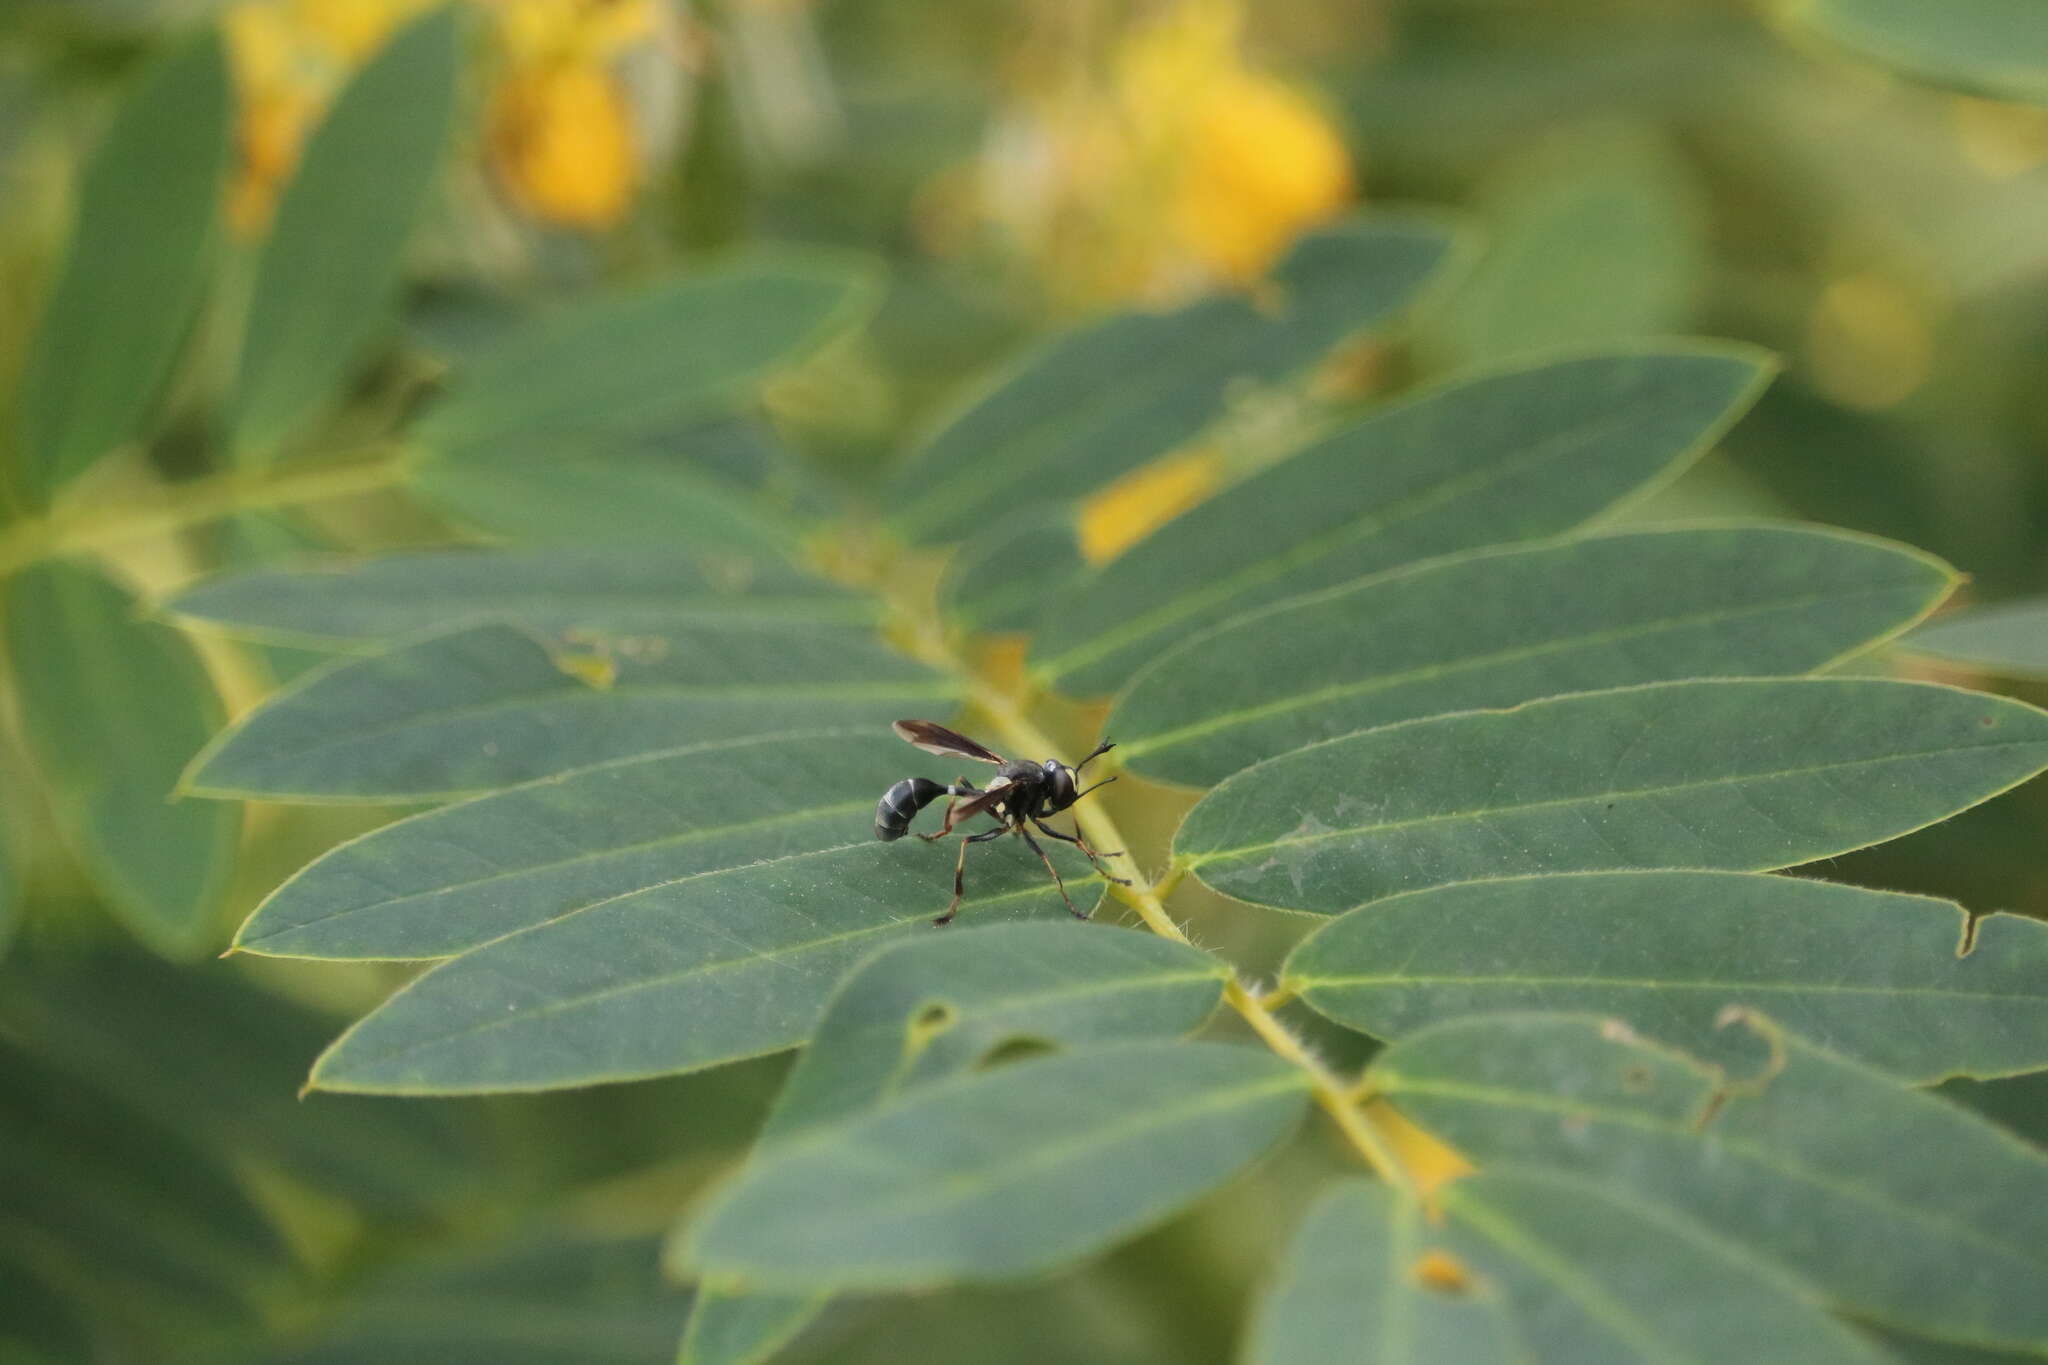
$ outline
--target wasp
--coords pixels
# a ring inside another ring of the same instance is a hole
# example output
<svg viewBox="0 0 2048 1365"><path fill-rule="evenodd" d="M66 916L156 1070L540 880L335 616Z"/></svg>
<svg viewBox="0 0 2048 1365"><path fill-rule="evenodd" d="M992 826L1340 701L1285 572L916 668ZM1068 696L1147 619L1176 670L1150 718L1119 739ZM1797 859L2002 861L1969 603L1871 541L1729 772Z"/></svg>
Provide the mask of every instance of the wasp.
<svg viewBox="0 0 2048 1365"><path fill-rule="evenodd" d="M967 845L989 841L1009 832L1021 837L1046 866L1072 914L1084 920L1090 917L1073 905L1058 871L1026 826L1035 826L1042 835L1077 846L1107 880L1129 886L1129 880L1110 876L1101 867L1102 858L1117 856L1122 850L1100 852L1090 847L1077 831L1069 835L1044 824L1045 819L1073 806L1081 797L1117 779L1113 776L1081 789L1076 781L1082 769L1115 746L1106 740L1071 768L1051 758L1040 761L1005 758L973 740L928 720L899 720L891 727L900 738L927 752L997 765L998 771L984 790L961 778L948 785L920 777L905 778L888 788L876 808L875 837L888 842L906 835L916 814L943 795L950 798L940 830L916 836L930 843L948 836L960 822L985 813L999 821L998 827L962 836L956 863L952 901L932 923L943 926L955 918L964 892L964 863Z"/></svg>

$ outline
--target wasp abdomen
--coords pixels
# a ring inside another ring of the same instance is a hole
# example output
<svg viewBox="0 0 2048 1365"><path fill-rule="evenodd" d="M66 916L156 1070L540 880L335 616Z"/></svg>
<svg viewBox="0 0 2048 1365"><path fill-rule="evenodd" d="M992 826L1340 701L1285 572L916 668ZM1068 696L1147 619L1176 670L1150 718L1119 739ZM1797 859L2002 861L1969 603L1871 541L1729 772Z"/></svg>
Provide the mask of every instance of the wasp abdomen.
<svg viewBox="0 0 2048 1365"><path fill-rule="evenodd" d="M899 839L908 832L911 822L919 811L948 791L946 785L921 777L911 777L897 782L886 791L878 803L875 819L876 838L885 841Z"/></svg>

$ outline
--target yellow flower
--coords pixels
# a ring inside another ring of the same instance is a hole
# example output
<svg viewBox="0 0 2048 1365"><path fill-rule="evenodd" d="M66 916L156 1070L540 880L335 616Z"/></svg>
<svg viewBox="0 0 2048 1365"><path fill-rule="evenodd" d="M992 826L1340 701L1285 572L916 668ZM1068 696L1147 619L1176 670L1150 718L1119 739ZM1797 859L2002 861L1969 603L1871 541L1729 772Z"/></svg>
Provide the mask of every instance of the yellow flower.
<svg viewBox="0 0 2048 1365"><path fill-rule="evenodd" d="M508 72L493 94L489 119L492 166L506 195L529 217L564 226L597 230L621 220L638 186L638 161L630 114L621 91L602 72L582 63L562 63Z"/></svg>
<svg viewBox="0 0 2048 1365"><path fill-rule="evenodd" d="M979 207L1041 270L1057 295L1070 302L1164 301L1217 284L1256 280L1297 234L1340 213L1356 194L1351 161L1337 130L1312 100L1245 59L1243 10L1237 0L1179 0L1153 21L1131 29L1110 45L1098 77L1027 91L997 123L984 158Z"/></svg>
<svg viewBox="0 0 2048 1365"><path fill-rule="evenodd" d="M490 152L493 171L506 196L527 215L556 225L589 230L607 227L622 219L640 185L640 139L625 89L613 67L619 55L658 36L660 19L654 0L502 0L497 11L496 40L504 69L489 104Z"/></svg>
<svg viewBox="0 0 2048 1365"><path fill-rule="evenodd" d="M497 62L487 101L489 165L509 201L531 217L562 226L598 230L622 219L639 187L644 137L618 66L626 54L663 36L660 0L474 0L487 19ZM267 227L279 190L294 168L305 137L349 75L401 25L435 0L239 0L224 16L240 102L238 171L230 196L230 222L246 237Z"/></svg>

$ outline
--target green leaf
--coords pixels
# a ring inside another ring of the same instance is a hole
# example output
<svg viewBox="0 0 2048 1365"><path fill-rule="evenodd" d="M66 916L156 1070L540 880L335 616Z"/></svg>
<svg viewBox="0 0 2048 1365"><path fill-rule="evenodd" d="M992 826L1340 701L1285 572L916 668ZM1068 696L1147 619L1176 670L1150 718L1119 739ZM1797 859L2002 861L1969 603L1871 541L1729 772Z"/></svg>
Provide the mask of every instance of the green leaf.
<svg viewBox="0 0 2048 1365"><path fill-rule="evenodd" d="M347 1032L316 1064L310 1084L320 1089L419 1094L544 1089L689 1071L788 1048L809 1035L833 987L860 958L895 941L938 932L928 922L947 907L954 859L948 850L909 840L888 844L866 841L705 873L601 902L579 912L496 940L426 972ZM1067 911L1041 863L1017 841L970 849L959 922L944 932L966 934L987 920L1066 919ZM1077 897L1089 886L1086 861L1064 851L1053 854Z"/></svg>
<svg viewBox="0 0 2048 1365"><path fill-rule="evenodd" d="M1533 1165L1580 1174L1599 1183L1612 1198L1651 1217L1669 1209L1820 1289L1836 1307L1933 1335L2042 1349L2048 1338L2048 1158L1966 1111L1758 1023L1773 1045L1774 1061L1760 1073L1739 1081L1638 1040L1615 1022L1570 1015L1492 1015L1451 1022L1413 1034L1383 1051L1367 1074L1368 1085L1483 1167Z"/></svg>
<svg viewBox="0 0 2048 1365"><path fill-rule="evenodd" d="M1252 903L1320 913L1341 911L1396 892L1453 882L1536 873L1667 867L1763 871L1824 858L1909 833L2003 792L2048 767L2048 713L2006 699L1934 685L1871 679L1768 679L1679 682L1560 697L1509 710L1460 713L1367 731L1303 748L1248 768L1212 790L1189 814L1175 838L1176 853L1213 889Z"/></svg>
<svg viewBox="0 0 2048 1365"><path fill-rule="evenodd" d="M1467 364L1555 347L1580 346L1685 330L1706 263L1702 194L1686 164L1665 140L1642 126L1624 123L1601 123L1550 136L1516 151L1503 169L1478 185L1476 207L1486 226L1487 248L1455 291L1432 313L1427 331Z"/></svg>
<svg viewBox="0 0 2048 1365"><path fill-rule="evenodd" d="M2048 103L2048 14L2035 0L1948 0L1937 8L1905 0L1798 0L1787 10L1793 17L1855 53L1931 83L1998 97Z"/></svg>
<svg viewBox="0 0 2048 1365"><path fill-rule="evenodd" d="M1383 323L1411 301L1449 256L1453 239L1443 225L1386 214L1358 220L1305 237L1273 273L1274 305L1240 294L1215 295L1168 314L1129 313L1062 336L998 377L910 458L896 479L894 523L899 533L919 543L968 539L1032 510L1073 506L1091 491L1185 443L1223 415L1236 391L1247 383L1284 381L1307 369L1339 342Z"/></svg>
<svg viewBox="0 0 2048 1365"><path fill-rule="evenodd" d="M1784 1365L1880 1364L1889 1358L1826 1313L1812 1287L1691 1221L1617 1194L1604 1184L1558 1173L1489 1168L1442 1190L1440 1201L1450 1223L1452 1252L1504 1301L1515 1332L1536 1360L1591 1365L1686 1361L1780 1362Z"/></svg>
<svg viewBox="0 0 2048 1365"><path fill-rule="evenodd" d="M552 636L623 635L680 624L759 621L856 623L874 618L873 601L791 569L751 561L644 550L565 548L536 551L440 550L361 558L332 557L297 561L292 566L221 574L184 589L164 604L167 611L250 638L312 648L349 648L490 621L515 622Z"/></svg>
<svg viewBox="0 0 2048 1365"><path fill-rule="evenodd" d="M106 1358L110 1352L95 1343L96 1333L104 1330L104 1322L91 1306L74 1301L46 1256L37 1256L35 1248L0 1246L0 1302L7 1305L6 1319L0 1325L0 1349L5 1349L10 1365L55 1365L59 1362Z"/></svg>
<svg viewBox="0 0 2048 1365"><path fill-rule="evenodd" d="M1957 580L1945 565L1908 550L1853 535L1781 527L1742 526L1609 535L1530 549L1475 554L1323 592L1240 617L1186 641L1136 677L1115 704L1106 727L1125 766L1153 779L1207 786L1267 756L1361 729L1453 711L1506 706L1562 693L1693 677L1795 673L1821 667L1926 612Z"/></svg>
<svg viewBox="0 0 2048 1365"><path fill-rule="evenodd" d="M1045 598L1080 580L1087 571L1072 516L1062 510L1034 518L1022 518L1011 533L994 535L966 547L949 562L939 588L939 607L948 620L968 630L987 632L1026 632L1036 626Z"/></svg>
<svg viewBox="0 0 2048 1365"><path fill-rule="evenodd" d="M843 983L789 1077L761 1135L766 1142L785 1141L865 1112L891 1097L983 1065L1003 1045L1023 1041L1061 1048L1106 1041L1174 1038L1193 1030L1214 1010L1230 971L1223 962L1198 949L1144 932L1105 927L1084 933L1066 923L1024 923L991 927L972 934L916 937L874 955Z"/></svg>
<svg viewBox="0 0 2048 1365"><path fill-rule="evenodd" d="M842 846L869 831L879 795L901 775L952 777L958 762L921 754L879 726L855 732L813 731L713 743L580 769L404 819L330 851L279 887L238 932L236 947L265 955L324 958L414 959L451 956L512 932L643 890L707 872Z"/></svg>
<svg viewBox="0 0 2048 1365"><path fill-rule="evenodd" d="M1952 1342L1939 1342L1913 1336L1867 1323L1859 1323L1860 1327L1883 1347L1886 1359L1901 1365L2034 1365L2042 1356L2032 1352L2010 1352Z"/></svg>
<svg viewBox="0 0 2048 1365"><path fill-rule="evenodd" d="M2048 1066L2048 924L2000 913L1976 922L1971 953L1958 956L1969 915L1951 902L1799 879L1719 872L1666 871L1544 876L1459 884L1400 895L1362 907L1316 930L1289 957L1283 980L1327 1017L1380 1038L1397 1038L1442 1020L1477 1013L1539 1009L1596 1012L1624 1019L1640 1032L1699 1056L1720 1060L1729 1035L1718 1024L1730 1005L1758 1009L1821 1046L1913 1081L1928 1082L1959 1074L2007 1075Z"/></svg>
<svg viewBox="0 0 2048 1365"><path fill-rule="evenodd" d="M101 455L139 434L180 352L205 282L228 149L230 91L219 35L209 28L175 47L150 70L123 104L83 176L68 253L25 362L18 398L22 490L39 503Z"/></svg>
<svg viewBox="0 0 2048 1365"><path fill-rule="evenodd" d="M90 1083L240 1173L272 1177L343 1200L358 1212L389 1218L445 1217L456 1204L479 1197L488 1180L480 1161L486 1143L453 1107L396 1106L354 1096L294 1097L308 1061L332 1032L331 1017L291 1003L224 964L171 965L141 953L20 954L0 978L0 1032L36 1056Z"/></svg>
<svg viewBox="0 0 2048 1365"><path fill-rule="evenodd" d="M540 441L600 434L625 435L650 431L725 405L774 368L786 364L866 311L876 290L866 270L851 260L823 253L761 253L721 266L564 308L523 327L477 356L459 374L450 393L431 408L414 430L419 444L444 457L486 456L502 444L531 450Z"/></svg>
<svg viewBox="0 0 2048 1365"><path fill-rule="evenodd" d="M25 743L36 760L60 827L115 911L132 930L160 951L189 956L210 946L220 894L238 837L241 811L229 805L171 799L180 770L221 721L221 709L204 666L187 641L174 630L138 619L139 605L124 589L94 571L62 562L44 562L20 573L7 593L7 639Z"/></svg>
<svg viewBox="0 0 2048 1365"><path fill-rule="evenodd" d="M678 545L707 552L793 558L802 538L797 525L752 494L721 481L671 452L605 449L486 460L425 460L410 469L410 487L457 522L479 532L520 543L577 546L642 545L672 552Z"/></svg>
<svg viewBox="0 0 2048 1365"><path fill-rule="evenodd" d="M285 190L258 265L229 420L230 444L242 459L269 459L277 445L328 403L362 358L365 346L391 321L405 245L434 181L451 129L457 72L457 12L442 5L393 36L345 87L306 145L298 168Z"/></svg>
<svg viewBox="0 0 2048 1365"><path fill-rule="evenodd" d="M1308 1099L1306 1074L1265 1052L1225 1045L1177 1042L1132 1044L1021 1061L918 1090L895 1104L766 1150L704 1206L681 1252L695 1270L742 1275L769 1288L886 1288L1026 1277L1087 1256L1158 1222L1207 1193L1270 1148L1296 1124Z"/></svg>
<svg viewBox="0 0 2048 1365"><path fill-rule="evenodd" d="M0 957L4 957L7 948L18 926L20 889L16 870L12 828L8 810L5 806L0 806Z"/></svg>
<svg viewBox="0 0 2048 1365"><path fill-rule="evenodd" d="M440 1365L667 1365L688 1303L684 1290L660 1281L654 1244L647 1238L594 1239L586 1235L543 1232L482 1252L405 1264L355 1284L330 1322L285 1333L285 1344L243 1359L264 1365L378 1365L430 1361Z"/></svg>
<svg viewBox="0 0 2048 1365"><path fill-rule="evenodd" d="M418 460L406 466L412 488L457 522L488 536L520 544L654 548L669 554L681 547L702 554L800 560L806 530L840 510L841 493L821 482L818 471L755 417L727 413L628 435L565 439L558 436L493 446L485 460Z"/></svg>
<svg viewBox="0 0 2048 1365"><path fill-rule="evenodd" d="M2048 676L2048 599L2037 598L1950 614L1917 629L1899 643L1902 649L1956 664L2008 676L2023 677Z"/></svg>
<svg viewBox="0 0 2048 1365"><path fill-rule="evenodd" d="M100 1088L95 1078L67 1072L9 1041L0 1041L0 1164L13 1175L0 1183L0 1245L37 1247L42 1265L71 1272L64 1277L102 1296L96 1315L137 1311L120 1300L141 1298L154 1313L173 1318L239 1316L264 1292L290 1280L290 1253L223 1157Z"/></svg>
<svg viewBox="0 0 2048 1365"><path fill-rule="evenodd" d="M336 543L323 532L295 515L276 510L252 510L221 521L214 529L212 548L215 562L226 570L277 569L281 564L334 553ZM261 661L272 685L290 682L310 669L329 661L329 651L295 645L257 644L251 652Z"/></svg>
<svg viewBox="0 0 2048 1365"><path fill-rule="evenodd" d="M368 659L345 660L307 676L243 717L193 762L189 790L214 797L251 794L305 800L374 801L441 799L488 790L593 764L698 743L829 727L884 726L893 718L948 709L956 685L879 645L865 632L830 627L738 624L676 627L617 639L589 635L558 645L515 626L492 624L429 639Z"/></svg>
<svg viewBox="0 0 2048 1365"><path fill-rule="evenodd" d="M1111 691L1172 641L1254 607L1424 558L1569 530L1707 449L1759 392L1768 366L1759 352L1724 344L1622 349L1463 379L1394 405L1323 439L1177 518L1047 606L1032 656L1037 673L1075 696Z"/></svg>
<svg viewBox="0 0 2048 1365"><path fill-rule="evenodd" d="M1428 1252L1442 1253L1443 1232L1429 1226L1421 1206L1379 1183L1346 1179L1332 1184L1311 1208L1258 1305L1242 1357L1248 1365L1519 1365L1528 1359L1507 1331L1493 1286L1474 1282L1457 1289L1436 1286L1417 1275Z"/></svg>
<svg viewBox="0 0 2048 1365"><path fill-rule="evenodd" d="M1176 1037L1193 1030L1214 1009L1229 971L1223 963L1195 949L1141 932L1105 929L1080 934L1061 924L1019 924L985 928L971 935L915 938L875 954L844 981L797 1062L761 1135L766 1142L783 1142L872 1110L896 1096L972 1069L1010 1043L1055 1047ZM823 1296L758 1294L713 1282L700 1285L681 1356L686 1365L709 1365L761 1359L808 1321L823 1304Z"/></svg>

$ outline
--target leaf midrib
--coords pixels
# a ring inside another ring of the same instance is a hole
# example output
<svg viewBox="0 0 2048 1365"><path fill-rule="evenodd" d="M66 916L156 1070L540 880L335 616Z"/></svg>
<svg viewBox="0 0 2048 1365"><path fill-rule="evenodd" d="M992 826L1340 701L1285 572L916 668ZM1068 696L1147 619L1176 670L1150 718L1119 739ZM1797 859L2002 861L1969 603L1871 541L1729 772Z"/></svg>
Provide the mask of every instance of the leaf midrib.
<svg viewBox="0 0 2048 1365"><path fill-rule="evenodd" d="M296 748L264 754L262 762L273 763L281 758L302 759L339 748L354 749L364 742L496 713L553 705L594 705L624 697L685 700L751 700L764 696L776 700L882 700L909 695L941 697L956 693L960 684L942 676L891 682L766 683L740 681L719 685L630 683L597 688L563 671L561 684L544 691L532 691L413 713L380 726L358 728ZM243 740L250 731L245 728L234 737Z"/></svg>
<svg viewBox="0 0 2048 1365"><path fill-rule="evenodd" d="M1171 1127L1208 1112L1248 1107L1267 1096L1299 1089L1305 1096L1310 1084L1305 1075L1292 1069L1222 1090L1207 1091L1193 1101L1146 1110L1123 1121L1092 1129L1085 1134L1041 1144L1022 1157L932 1182L933 1188L920 1199L892 1199L887 1213L892 1222L969 1203L1099 1148L1107 1148L1157 1129ZM851 1221L868 1221L872 1208L846 1209L838 1219L815 1217L835 1210L812 1210L814 1226L828 1228ZM829 1151L834 1135L826 1133L799 1140L817 1151ZM931 1092L915 1092L919 1101Z"/></svg>
<svg viewBox="0 0 2048 1365"><path fill-rule="evenodd" d="M1562 637L1485 654L1465 655L1424 666L1288 695L1258 706L1217 713L1206 720L1121 743L1127 758L1172 748L1185 740L1326 702L1453 676L1457 673L1589 647L1812 606L1844 604L1861 598L1891 595L1912 586L1903 580L1898 584L1877 585L1837 594L1814 594L1756 602ZM1823 663L1835 656L1832 652L1818 662Z"/></svg>
<svg viewBox="0 0 2048 1365"><path fill-rule="evenodd" d="M1804 983L1793 981L1727 981L1696 979L1655 979L1572 976L1537 977L1517 976L1465 976L1433 975L1305 977L1288 974L1287 983L1306 993L1328 988L1488 985L1568 986L1610 987L1658 992L1670 990L1712 990L1831 994L1866 994L1892 998L1904 995L2020 1003L2048 1009L2048 981L2038 993L1981 990L1884 984Z"/></svg>
<svg viewBox="0 0 2048 1365"><path fill-rule="evenodd" d="M1183 860L1191 867L1244 858L1255 853L1432 824L1481 818L1485 816L1599 803L1616 797L1639 801L1674 793L1730 785L1774 781L1848 769L2006 748L2048 746L2048 740L2024 739L1927 750L1897 751L1883 755L1810 766L1739 774L1645 788L1608 790L1540 801L1439 813L1372 825L1332 829L1255 844L1186 854Z"/></svg>
<svg viewBox="0 0 2048 1365"><path fill-rule="evenodd" d="M1649 1360L1675 1362L1679 1365L1716 1365L1692 1354L1678 1352L1660 1337L1641 1315L1632 1313L1591 1278L1582 1274L1546 1244L1540 1243L1495 1210L1485 1206L1475 1209L1473 1199L1460 1198L1456 1202L1457 1217L1530 1266Z"/></svg>
<svg viewBox="0 0 2048 1365"><path fill-rule="evenodd" d="M868 800L863 799L787 812L733 824L695 828L649 840L588 850L544 863L530 864L381 900L335 909L310 918L285 924L259 938L238 939L237 946L248 947L282 935L298 933L338 919L471 891L501 882L551 875L564 869L615 858L634 855L812 819L851 814L867 808ZM677 878L666 878L608 894L601 899L563 907L533 924L549 923L608 900L685 881L697 876L733 870L730 864Z"/></svg>
<svg viewBox="0 0 2048 1365"><path fill-rule="evenodd" d="M1150 610L1118 621L1119 630L1108 630L1043 662L1038 670L1051 679L1061 678L1179 620L1312 563L1347 544L1367 540L1435 508L1592 443L1637 420L1638 409L1626 409L1571 433L1557 433L1511 457L1442 481L1320 535L1296 541L1287 552L1251 564L1209 584L1206 588L1175 597ZM1673 452L1658 468L1677 460L1696 441ZM1299 451L1294 458L1311 457L1317 450ZM1581 524L1599 511L1597 507L1573 524ZM1601 506L1605 507L1624 495L1619 491Z"/></svg>
<svg viewBox="0 0 2048 1365"><path fill-rule="evenodd" d="M490 1018L462 1029L440 1033L391 1050L368 1055L363 1061L387 1063L425 1049L439 1047L495 1030L527 1024L644 991L665 989L689 978L712 975L724 970L781 961L840 943L895 930L924 918L923 912L769 950L742 943L736 945L745 955L695 963L681 970L638 979L597 990L549 1000L507 1016ZM1035 886L964 902L960 908L963 912L1047 894L1045 887ZM721 869L700 876L713 876L739 869ZM847 845L817 852L837 852L844 848L865 845ZM466 961L460 956L451 963Z"/></svg>

